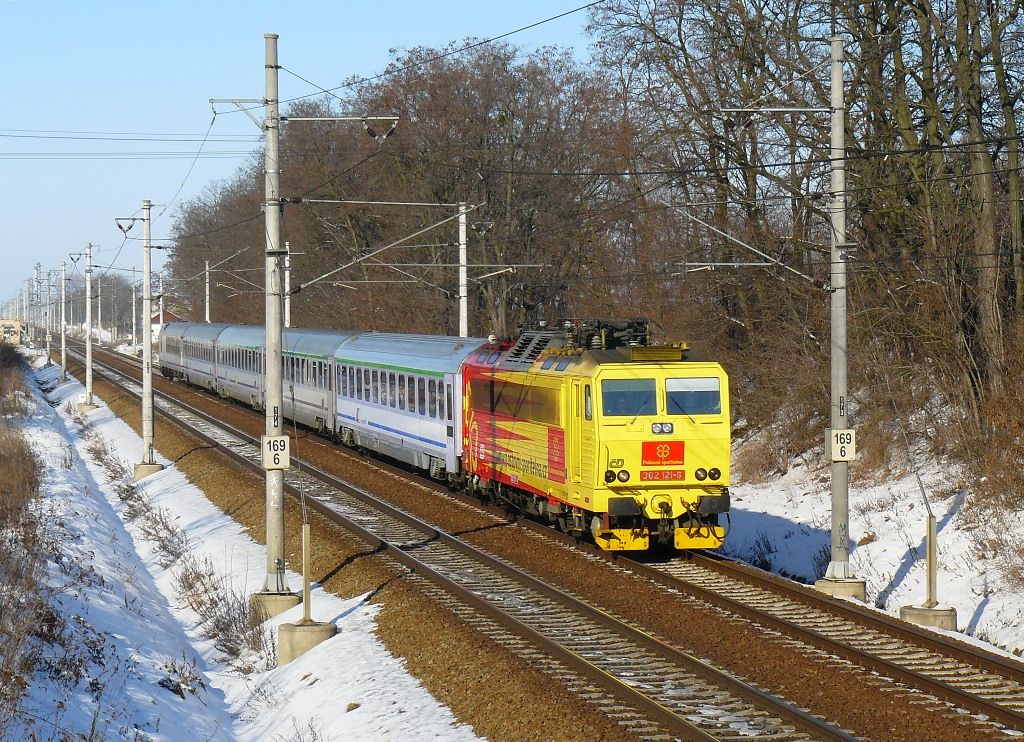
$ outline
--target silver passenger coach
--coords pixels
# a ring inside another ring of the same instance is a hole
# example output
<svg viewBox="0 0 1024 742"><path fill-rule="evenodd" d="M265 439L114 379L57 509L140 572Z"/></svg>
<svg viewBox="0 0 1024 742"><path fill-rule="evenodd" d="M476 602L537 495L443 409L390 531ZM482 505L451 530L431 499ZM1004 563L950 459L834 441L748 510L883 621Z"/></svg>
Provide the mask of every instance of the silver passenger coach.
<svg viewBox="0 0 1024 742"><path fill-rule="evenodd" d="M437 479L459 471L462 452L462 366L469 355L486 343L487 339L404 334L293 329L284 330L283 348L284 415L350 446L367 448L428 471ZM163 375L203 387L258 409L264 409L265 332L262 326L191 323L171 323L161 333L159 366Z"/></svg>

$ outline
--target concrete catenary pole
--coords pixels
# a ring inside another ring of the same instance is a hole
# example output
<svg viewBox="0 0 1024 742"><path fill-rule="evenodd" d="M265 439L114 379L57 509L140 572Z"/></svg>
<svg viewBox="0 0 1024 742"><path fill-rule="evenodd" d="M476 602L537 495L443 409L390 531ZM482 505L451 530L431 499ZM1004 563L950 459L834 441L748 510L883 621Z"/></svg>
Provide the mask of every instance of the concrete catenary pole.
<svg viewBox="0 0 1024 742"><path fill-rule="evenodd" d="M85 412L95 408L93 397L92 350L92 244L87 241L85 251L86 262L85 273L85 311L86 345L85 393L82 401L79 405L79 410Z"/></svg>
<svg viewBox="0 0 1024 742"><path fill-rule="evenodd" d="M459 329L460 337L468 337L468 287L467 266L468 254L467 205L464 201L458 204L459 212L459 286L458 290L459 302Z"/></svg>
<svg viewBox="0 0 1024 742"><path fill-rule="evenodd" d="M290 277L291 268L290 259L290 244L287 240L285 243L284 272L284 328L291 328L291 310Z"/></svg>
<svg viewBox="0 0 1024 742"><path fill-rule="evenodd" d="M46 299L44 311L46 364L47 368L51 363L51 356L52 352L51 347L52 297L52 289L51 273L48 269L46 273Z"/></svg>
<svg viewBox="0 0 1024 742"><path fill-rule="evenodd" d="M98 277L96 287L97 326L97 342L102 343L103 332L102 321L102 283L100 278Z"/></svg>
<svg viewBox="0 0 1024 742"><path fill-rule="evenodd" d="M211 320L210 295L210 267L209 260L205 260L205 322L210 324Z"/></svg>
<svg viewBox="0 0 1024 742"><path fill-rule="evenodd" d="M158 326L162 328L163 320L164 322L164 280L161 272L158 279L159 283L158 287L159 295L159 313ZM150 337L149 341L152 342L151 326L146 331L150 333ZM147 317L147 323L151 323L152 319L151 317ZM151 306L149 311L152 310Z"/></svg>
<svg viewBox="0 0 1024 742"><path fill-rule="evenodd" d="M281 229L282 205L280 189L278 76L278 34L265 34L265 118L263 126L265 134L265 218L266 232L265 255L265 329L266 335L265 412L265 430L267 436L280 437L283 432L282 327L282 269ZM299 597L290 591L285 574L284 504L283 495L284 470L266 469L266 579L260 599L268 614L274 615L298 602Z"/></svg>
<svg viewBox="0 0 1024 742"><path fill-rule="evenodd" d="M135 482L164 468L162 464L156 462L154 456L153 384L152 366L153 343L151 332L144 340L142 350L143 372L142 376L143 388L141 405L142 430L144 447L142 461L135 466ZM152 313L151 238L151 200L143 200L143 312L150 318Z"/></svg>
<svg viewBox="0 0 1024 742"><path fill-rule="evenodd" d="M132 308L132 338L131 342L133 347L137 345L138 341L137 336L137 321L138 317L136 299L137 292L136 269L132 266L132 281L131 286Z"/></svg>
<svg viewBox="0 0 1024 742"><path fill-rule="evenodd" d="M42 323L41 320L42 315L41 288L41 264L37 262L35 266L34 295L34 305L33 338L38 338Z"/></svg>
<svg viewBox="0 0 1024 742"><path fill-rule="evenodd" d="M846 242L845 138L844 47L841 37L832 37L831 42L831 196L830 210L832 233L830 257L831 373L830 430L848 430L849 399L848 394L847 295L847 260L850 247ZM832 460L831 465L831 559L824 578L816 584L822 591L865 599L865 581L855 578L849 560L849 495L848 462Z"/></svg>
<svg viewBox="0 0 1024 742"><path fill-rule="evenodd" d="M66 349L66 329L67 325L66 312L66 285L67 281L66 274L66 261L62 261L61 266L61 295L60 299L61 305L60 321L61 327L61 382L65 381L67 374Z"/></svg>

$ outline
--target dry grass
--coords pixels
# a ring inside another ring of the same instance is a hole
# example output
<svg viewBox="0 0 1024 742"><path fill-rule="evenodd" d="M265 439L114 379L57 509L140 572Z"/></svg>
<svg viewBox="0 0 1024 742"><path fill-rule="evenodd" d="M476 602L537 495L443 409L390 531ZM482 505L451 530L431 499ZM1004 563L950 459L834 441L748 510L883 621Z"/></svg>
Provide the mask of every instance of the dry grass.
<svg viewBox="0 0 1024 742"><path fill-rule="evenodd" d="M20 699L32 675L38 655L37 636L52 624L47 619L47 606L40 580L45 557L40 525L32 504L39 494L42 465L11 420L11 416L24 411L24 400L16 401L25 392L24 369L20 356L7 345L0 343L0 392L2 411L7 419L0 422L0 554L0 646L0 738L16 716Z"/></svg>
<svg viewBox="0 0 1024 742"><path fill-rule="evenodd" d="M179 561L174 577L175 591L197 614L201 631L222 654L222 661L228 661L235 670L244 674L269 670L276 666L276 649L271 632L263 625L267 617L249 596L232 588L218 573L209 558L200 558L187 551Z"/></svg>
<svg viewBox="0 0 1024 742"><path fill-rule="evenodd" d="M0 416L23 416L26 412L27 391L24 373L25 369L24 360L13 347L5 343L0 342Z"/></svg>
<svg viewBox="0 0 1024 742"><path fill-rule="evenodd" d="M151 544L158 555L157 562L164 568L175 566L174 585L179 597L196 612L202 632L239 672L248 673L266 670L276 666L276 652L270 633L262 626L266 618L246 596L233 590L216 571L209 559L198 557L191 551L186 534L177 526L168 510L154 506L143 489L134 483L129 466L112 451L106 440L95 431L84 417L75 415L90 457L105 470L110 487L123 506L122 514L127 521L136 523L142 538ZM174 692L186 685L175 681Z"/></svg>

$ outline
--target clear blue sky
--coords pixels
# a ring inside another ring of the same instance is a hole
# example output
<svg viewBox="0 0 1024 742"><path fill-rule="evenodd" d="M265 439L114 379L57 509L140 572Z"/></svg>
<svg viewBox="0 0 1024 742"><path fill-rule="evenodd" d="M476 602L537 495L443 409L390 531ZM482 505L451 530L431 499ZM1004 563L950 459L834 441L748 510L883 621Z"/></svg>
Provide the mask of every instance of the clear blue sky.
<svg viewBox="0 0 1024 742"><path fill-rule="evenodd" d="M0 254L0 306L16 297L38 260L46 271L81 250L87 241L100 245L94 261L109 265L124 240L113 220L139 214L142 200L151 199L155 218L185 184L176 200L153 224L154 242L168 234L176 205L233 174L246 155L199 159L186 179L197 150L213 119L209 98L262 98L264 33L279 33L279 63L325 89L351 76L379 74L390 59L389 50L426 46L437 47L469 37L490 38L582 6L587 0L445 1L340 2L183 0L175 3L0 0L4 66L0 76ZM586 11L581 11L511 36L508 41L529 50L552 43L574 48L579 59L587 58ZM259 129L241 113L218 115L204 152L249 152L259 147ZM315 92L309 85L282 72L279 89L282 100ZM141 267L140 242L127 241L116 261L118 267ZM183 141L154 141L164 134ZM153 153L177 153L173 159ZM142 237L139 224L131 236Z"/></svg>

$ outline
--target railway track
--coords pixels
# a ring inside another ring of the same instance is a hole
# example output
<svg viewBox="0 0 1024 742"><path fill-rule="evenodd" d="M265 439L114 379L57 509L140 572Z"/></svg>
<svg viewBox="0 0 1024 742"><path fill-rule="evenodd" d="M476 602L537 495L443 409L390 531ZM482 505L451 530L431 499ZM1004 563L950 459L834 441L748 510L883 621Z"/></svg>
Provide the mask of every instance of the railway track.
<svg viewBox="0 0 1024 742"><path fill-rule="evenodd" d="M691 559L677 559L658 565L637 565L647 575L658 572L672 577L664 583L673 587L685 585L699 597L876 671L1018 731L1024 731L1024 667L1020 663L960 643L868 609L826 596L810 589L719 559L697 554Z"/></svg>
<svg viewBox="0 0 1024 742"><path fill-rule="evenodd" d="M918 691L926 695L911 703L927 703L947 716L961 714L979 728L1024 731L1024 666L1012 660L960 643L845 601L839 601L781 578L741 565L700 555L659 564L647 564L599 551L529 520L516 524L535 530L543 537L566 547L588 549L590 557L610 561L614 570L645 578L689 605L700 602L791 639L806 654L822 654L891 679L890 688L906 697ZM476 500L440 489L438 495L470 505L493 518L496 523L504 520L503 512L482 506Z"/></svg>
<svg viewBox="0 0 1024 742"><path fill-rule="evenodd" d="M564 681L570 689L603 709L607 715L641 738L678 738L704 740L849 740L855 738L813 715L736 678L638 628L552 586L312 466L286 471L285 487L292 494L304 493L307 504L403 565L432 588L460 599L459 613L529 661ZM156 392L156 410L227 453L242 466L261 471L258 441L238 429L230 428L197 409ZM128 376L96 361L94 373L139 396L142 388Z"/></svg>

